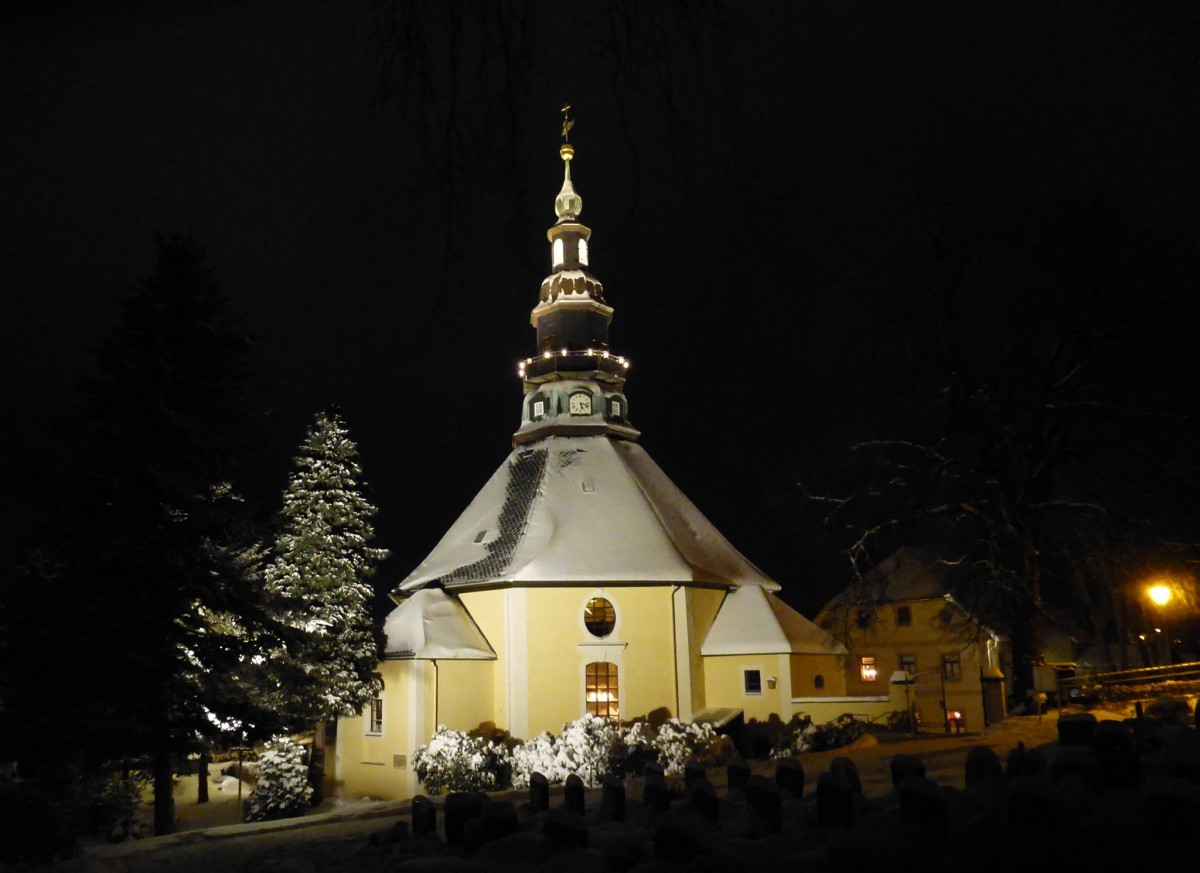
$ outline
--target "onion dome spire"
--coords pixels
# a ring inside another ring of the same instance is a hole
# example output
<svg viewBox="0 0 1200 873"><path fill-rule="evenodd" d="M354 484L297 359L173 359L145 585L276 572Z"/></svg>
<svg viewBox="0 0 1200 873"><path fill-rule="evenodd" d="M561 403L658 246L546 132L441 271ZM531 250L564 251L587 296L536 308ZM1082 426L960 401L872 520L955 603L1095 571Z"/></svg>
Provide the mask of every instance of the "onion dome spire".
<svg viewBox="0 0 1200 873"><path fill-rule="evenodd" d="M559 150L560 156L564 163L564 179L562 187L555 201L555 210L559 224L569 221L574 221L582 211L582 199L573 187L570 170L572 160L574 156L574 149L569 140L569 134L575 123L569 116L570 104L564 104L561 111L563 116L562 133L564 141Z"/></svg>

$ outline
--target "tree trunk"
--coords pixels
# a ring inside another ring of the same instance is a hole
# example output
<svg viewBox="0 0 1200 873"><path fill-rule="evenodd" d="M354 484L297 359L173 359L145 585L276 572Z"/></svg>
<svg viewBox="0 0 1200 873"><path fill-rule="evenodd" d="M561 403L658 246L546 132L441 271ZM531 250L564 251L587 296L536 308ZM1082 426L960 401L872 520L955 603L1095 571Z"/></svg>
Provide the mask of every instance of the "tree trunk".
<svg viewBox="0 0 1200 873"><path fill-rule="evenodd" d="M156 836L174 833L173 779L172 756L165 744L160 744L153 754L154 802L154 832Z"/></svg>
<svg viewBox="0 0 1200 873"><path fill-rule="evenodd" d="M197 804L200 804L209 802L209 784L208 786L210 756L208 750L204 749L200 754L198 768L198 783Z"/></svg>
<svg viewBox="0 0 1200 873"><path fill-rule="evenodd" d="M324 798L325 756L325 720L318 720L315 724L309 764L309 782L313 789L312 806L318 806Z"/></svg>

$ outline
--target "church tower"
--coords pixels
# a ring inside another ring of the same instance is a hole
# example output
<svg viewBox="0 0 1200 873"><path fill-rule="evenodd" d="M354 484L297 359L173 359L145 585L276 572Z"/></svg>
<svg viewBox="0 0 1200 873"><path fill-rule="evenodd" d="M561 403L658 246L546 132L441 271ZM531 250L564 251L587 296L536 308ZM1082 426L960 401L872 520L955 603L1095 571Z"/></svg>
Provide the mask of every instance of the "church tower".
<svg viewBox="0 0 1200 873"><path fill-rule="evenodd" d="M605 302L603 285L588 271L591 230L578 220L584 206L570 176L575 150L568 137L574 122L567 117L564 109L563 133L565 141L559 150L565 172L562 187L554 202L557 221L547 232L553 272L542 281L538 302L531 314L531 324L536 330L536 354L517 365L525 388L521 427L514 436L514 445L532 442L552 434L606 434L614 438L635 440L639 434L628 422L628 403L622 392L629 361L609 348L609 330L614 310Z"/></svg>

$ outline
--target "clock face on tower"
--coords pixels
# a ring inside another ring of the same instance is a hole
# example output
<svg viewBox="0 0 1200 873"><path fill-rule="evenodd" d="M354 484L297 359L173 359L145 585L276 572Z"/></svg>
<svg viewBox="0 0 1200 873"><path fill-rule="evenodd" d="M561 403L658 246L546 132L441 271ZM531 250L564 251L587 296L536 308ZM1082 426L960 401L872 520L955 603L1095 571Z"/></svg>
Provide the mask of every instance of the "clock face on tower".
<svg viewBox="0 0 1200 873"><path fill-rule="evenodd" d="M582 392L570 395L568 408L571 415L590 415L592 412L592 403L590 394Z"/></svg>

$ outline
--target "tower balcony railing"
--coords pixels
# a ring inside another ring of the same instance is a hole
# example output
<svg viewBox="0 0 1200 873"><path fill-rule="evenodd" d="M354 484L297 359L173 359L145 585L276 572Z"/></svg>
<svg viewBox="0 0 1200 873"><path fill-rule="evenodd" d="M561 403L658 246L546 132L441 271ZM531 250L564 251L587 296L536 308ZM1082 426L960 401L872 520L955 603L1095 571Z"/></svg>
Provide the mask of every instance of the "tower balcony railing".
<svg viewBox="0 0 1200 873"><path fill-rule="evenodd" d="M547 350L537 355L518 362L517 367L518 376L522 379L535 379L558 373L569 373L592 372L604 373L617 377L623 377L630 366L629 360L623 356L614 354L607 350L593 349L565 349Z"/></svg>

